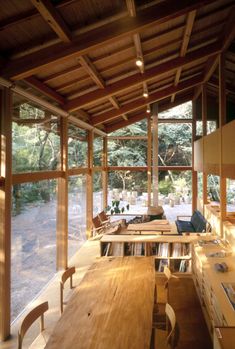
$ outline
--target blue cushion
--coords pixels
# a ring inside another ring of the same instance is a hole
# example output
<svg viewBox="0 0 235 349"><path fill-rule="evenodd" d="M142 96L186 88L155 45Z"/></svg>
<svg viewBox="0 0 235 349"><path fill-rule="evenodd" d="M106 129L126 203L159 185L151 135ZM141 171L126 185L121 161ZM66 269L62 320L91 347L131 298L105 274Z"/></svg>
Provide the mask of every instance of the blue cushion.
<svg viewBox="0 0 235 349"><path fill-rule="evenodd" d="M194 228L191 222L189 221L177 220L176 223L177 229L179 234L181 234L183 232L195 232Z"/></svg>
<svg viewBox="0 0 235 349"><path fill-rule="evenodd" d="M191 223L193 226L195 231L198 232L206 231L206 221L203 215L197 210L195 210L191 218Z"/></svg>

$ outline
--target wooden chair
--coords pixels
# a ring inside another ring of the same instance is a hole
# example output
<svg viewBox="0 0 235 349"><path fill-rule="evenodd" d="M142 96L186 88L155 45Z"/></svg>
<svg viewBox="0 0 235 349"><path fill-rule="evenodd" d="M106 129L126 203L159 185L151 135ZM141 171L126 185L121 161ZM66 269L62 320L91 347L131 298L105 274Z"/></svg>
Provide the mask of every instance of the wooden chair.
<svg viewBox="0 0 235 349"><path fill-rule="evenodd" d="M26 315L21 324L20 328L18 332L18 349L21 349L22 347L23 339L26 333L33 323L40 317L41 317L41 324L40 329L41 327L41 333L44 329L44 314L48 309L49 307L48 302L44 302L36 307Z"/></svg>
<svg viewBox="0 0 235 349"><path fill-rule="evenodd" d="M101 221L98 215L96 216L92 219L93 227L93 236L95 236L95 235L103 232L104 230L104 226Z"/></svg>
<svg viewBox="0 0 235 349"><path fill-rule="evenodd" d="M178 279L178 277L172 274L170 270L166 265L164 268L164 275L166 279L165 283L162 285L156 284L155 292L155 296L154 315L154 320L157 321L155 319L157 316L159 322L164 316L161 315L163 315L165 311L165 304L170 302L169 301L169 283L172 278L174 278Z"/></svg>
<svg viewBox="0 0 235 349"><path fill-rule="evenodd" d="M98 215L102 225L110 225L110 218L106 215L107 214L103 211L98 214L100 215Z"/></svg>
<svg viewBox="0 0 235 349"><path fill-rule="evenodd" d="M160 328L157 324L153 327L153 333L151 341L151 348L162 349L175 349L177 346L179 339L179 329L178 325L176 321L176 316L174 310L170 305L169 303L166 303L165 310L165 319L166 317L165 325L165 329L162 329L162 325Z"/></svg>
<svg viewBox="0 0 235 349"><path fill-rule="evenodd" d="M72 283L72 276L75 272L75 267L70 267L62 274L60 284L60 305L61 313L63 313L63 308L64 302L63 295L64 285L68 278L70 278L70 288L71 290L73 286Z"/></svg>

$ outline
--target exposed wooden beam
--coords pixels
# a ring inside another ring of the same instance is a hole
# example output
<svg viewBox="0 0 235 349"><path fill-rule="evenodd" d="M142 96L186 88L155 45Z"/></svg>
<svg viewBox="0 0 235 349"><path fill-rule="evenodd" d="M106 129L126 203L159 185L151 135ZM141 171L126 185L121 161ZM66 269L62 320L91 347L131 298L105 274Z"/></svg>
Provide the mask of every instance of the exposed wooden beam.
<svg viewBox="0 0 235 349"><path fill-rule="evenodd" d="M131 17L135 17L136 15L136 13L135 0L126 0L126 3L128 11Z"/></svg>
<svg viewBox="0 0 235 349"><path fill-rule="evenodd" d="M118 110L112 110L97 116L92 119L92 124L94 125L98 125L104 122L114 119L118 117L124 113L127 113L138 109L150 103L156 102L169 96L173 93L179 92L193 87L201 83L202 83L202 76L198 76L198 77L187 80L182 82L177 85L179 86L171 86L156 92L150 95L147 99L143 97L138 100L129 103L122 107Z"/></svg>
<svg viewBox="0 0 235 349"><path fill-rule="evenodd" d="M182 0L179 2L172 2L172 0L168 0L137 12L137 17L128 17L117 20L107 24L100 28L94 29L76 36L72 44L62 43L56 44L20 58L10 61L0 72L5 77L11 78L15 80L24 78L28 76L32 75L46 67L47 68L56 63L61 63L68 58L86 54L92 50L114 42L124 37L135 34L144 29L154 25L160 24L182 15L192 10L199 8L207 3L213 2L213 0L206 0L202 1L194 0Z"/></svg>
<svg viewBox="0 0 235 349"><path fill-rule="evenodd" d="M182 43L180 51L180 56L183 57L186 55L187 50L189 43L192 31L192 30L196 15L196 10L192 10L187 16L187 19L185 29ZM182 70L181 66L180 68L177 69L174 83L176 87L179 82ZM174 102L175 96L176 95L172 95L171 100L171 102Z"/></svg>
<svg viewBox="0 0 235 349"><path fill-rule="evenodd" d="M88 105L97 101L103 100L115 95L120 92L127 90L144 82L150 81L167 73L175 71L179 67L185 67L190 64L199 61L216 53L220 52L221 45L218 43L216 44L212 44L189 53L184 57L178 57L167 62L161 64L146 71L142 74L138 73L127 78L121 80L101 90L97 90L69 101L66 106L67 110L71 112L77 109Z"/></svg>
<svg viewBox="0 0 235 349"><path fill-rule="evenodd" d="M105 83L103 79L96 69L93 63L92 63L87 55L82 55L84 56L80 56L79 59L80 63L90 76L100 88L105 88Z"/></svg>
<svg viewBox="0 0 235 349"><path fill-rule="evenodd" d="M24 79L25 82L43 94L49 97L58 103L63 106L66 102L65 98L48 86L35 77L33 76L32 76Z"/></svg>
<svg viewBox="0 0 235 349"><path fill-rule="evenodd" d="M120 107L120 106L115 96L113 96L109 98L110 101L113 106L117 109L121 108ZM128 120L128 118L124 113L122 116L124 120Z"/></svg>
<svg viewBox="0 0 235 349"><path fill-rule="evenodd" d="M235 27L234 23L235 15L235 5L234 5L229 12L229 16L227 22L226 20L226 24L224 32L222 35L223 45L222 51L226 51L230 45L233 41L235 37Z"/></svg>
<svg viewBox="0 0 235 349"><path fill-rule="evenodd" d="M69 29L61 16L50 0L31 0L32 3L37 9L48 24L61 40L62 41L66 43L71 42L72 38L71 37L71 33Z"/></svg>
<svg viewBox="0 0 235 349"><path fill-rule="evenodd" d="M2 31L10 28L13 26L18 25L22 23L40 16L39 12L35 9L33 8L31 9L26 11L22 13L17 14L0 21L0 31ZM53 5L57 8L61 8L67 6L72 3L78 0L63 0L58 3L59 4Z"/></svg>

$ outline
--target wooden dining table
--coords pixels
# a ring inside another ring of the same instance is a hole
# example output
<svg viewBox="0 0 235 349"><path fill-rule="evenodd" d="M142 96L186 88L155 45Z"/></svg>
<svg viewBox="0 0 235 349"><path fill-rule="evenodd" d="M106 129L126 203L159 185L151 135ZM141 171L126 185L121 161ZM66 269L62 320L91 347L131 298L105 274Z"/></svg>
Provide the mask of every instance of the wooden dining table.
<svg viewBox="0 0 235 349"><path fill-rule="evenodd" d="M172 228L171 225L168 220L155 220L147 222L134 224L130 224L127 226L127 230L130 235L131 232L137 232L140 234L142 234L147 235L156 233L171 232Z"/></svg>
<svg viewBox="0 0 235 349"><path fill-rule="evenodd" d="M154 261L152 257L132 257L102 257L93 264L86 274L81 282L72 295L45 348L52 349L149 349L152 329L152 314L154 303L155 273L154 268Z"/></svg>

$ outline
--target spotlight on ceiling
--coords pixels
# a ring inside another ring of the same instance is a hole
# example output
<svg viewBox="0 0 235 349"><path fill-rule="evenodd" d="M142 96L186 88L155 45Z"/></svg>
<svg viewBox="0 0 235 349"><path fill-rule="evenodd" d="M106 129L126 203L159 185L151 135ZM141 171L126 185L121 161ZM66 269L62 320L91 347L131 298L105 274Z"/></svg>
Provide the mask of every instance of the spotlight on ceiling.
<svg viewBox="0 0 235 349"><path fill-rule="evenodd" d="M137 57L136 61L135 62L138 67L142 67L143 65L143 61L141 57Z"/></svg>
<svg viewBox="0 0 235 349"><path fill-rule="evenodd" d="M148 92L146 91L143 92L143 97L148 98Z"/></svg>
<svg viewBox="0 0 235 349"><path fill-rule="evenodd" d="M150 107L151 106L147 106L146 112L149 113L151 112Z"/></svg>

